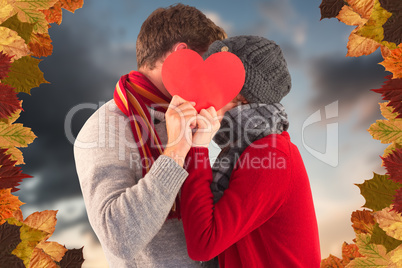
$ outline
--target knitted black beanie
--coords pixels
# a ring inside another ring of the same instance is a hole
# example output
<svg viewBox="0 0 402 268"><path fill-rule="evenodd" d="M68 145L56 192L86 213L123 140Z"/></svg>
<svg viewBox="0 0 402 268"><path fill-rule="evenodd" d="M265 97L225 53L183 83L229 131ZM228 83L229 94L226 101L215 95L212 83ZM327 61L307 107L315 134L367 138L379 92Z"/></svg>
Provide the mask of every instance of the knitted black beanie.
<svg viewBox="0 0 402 268"><path fill-rule="evenodd" d="M228 51L239 57L243 63L246 73L245 82L240 94L244 96L247 101L251 103L264 103L268 104L277 103L281 101L283 97L289 93L291 86L291 79L285 59L279 46L274 42L265 38L257 36L236 36L220 41L216 41L211 44L208 50L203 56L204 59L217 52Z"/></svg>

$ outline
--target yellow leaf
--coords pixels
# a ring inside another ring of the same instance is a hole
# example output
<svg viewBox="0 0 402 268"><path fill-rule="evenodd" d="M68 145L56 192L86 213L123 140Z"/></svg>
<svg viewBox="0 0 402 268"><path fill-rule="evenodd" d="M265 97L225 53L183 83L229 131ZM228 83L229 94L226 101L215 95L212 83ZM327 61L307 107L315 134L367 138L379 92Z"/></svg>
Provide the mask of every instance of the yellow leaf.
<svg viewBox="0 0 402 268"><path fill-rule="evenodd" d="M38 248L35 248L33 251L31 259L28 268L57 268L57 266L56 264L49 255L45 253L42 249Z"/></svg>
<svg viewBox="0 0 402 268"><path fill-rule="evenodd" d="M60 262L64 255L68 249L56 242L53 242L43 241L39 243L36 248L40 248L54 260L58 262Z"/></svg>
<svg viewBox="0 0 402 268"><path fill-rule="evenodd" d="M386 10L381 7L379 0L375 0L373 9L369 19L356 33L361 36L369 38L388 47L389 48L394 49L396 46L396 44L385 41L383 41L384 37L384 32L383 25L392 14Z"/></svg>
<svg viewBox="0 0 402 268"><path fill-rule="evenodd" d="M351 32L347 46L348 50L346 56L351 57L359 57L363 55L368 55L376 51L380 44L373 40L369 38L358 35L355 33L358 31L359 27L358 27Z"/></svg>
<svg viewBox="0 0 402 268"><path fill-rule="evenodd" d="M374 0L347 0L348 4L352 7L354 11L358 13L361 17L368 19L369 19L373 9L374 4Z"/></svg>
<svg viewBox="0 0 402 268"><path fill-rule="evenodd" d="M25 127L21 124L17 123L10 125L0 122L0 143L2 148L10 148L15 146L18 147L27 147L27 145L33 142L33 141L36 137L30 128Z"/></svg>
<svg viewBox="0 0 402 268"><path fill-rule="evenodd" d="M387 102L379 103L380 107L380 110L383 117L390 120L395 119L400 114L396 112L396 113L393 112L394 108L392 106L388 106L388 105L390 102L389 101Z"/></svg>
<svg viewBox="0 0 402 268"><path fill-rule="evenodd" d="M398 240L402 240L402 216L395 211L392 211L392 204L391 206L380 211L374 213L374 216L376 220L379 224L380 228L384 230L387 235Z"/></svg>
<svg viewBox="0 0 402 268"><path fill-rule="evenodd" d="M58 0L38 0L34 1L30 0L15 0L15 10L18 14L18 18L23 22L34 23L35 25L33 29L34 33L48 33L48 27L49 27L45 14L40 10L46 10L52 7Z"/></svg>
<svg viewBox="0 0 402 268"><path fill-rule="evenodd" d="M348 25L355 25L357 26L362 25L367 22L367 19L363 18L349 6L346 5L345 4L339 13L336 18L337 18L342 22Z"/></svg>
<svg viewBox="0 0 402 268"><path fill-rule="evenodd" d="M373 123L368 130L369 132L373 137L373 138L381 141L381 143L388 143L395 142L399 144L402 144L402 119L395 119L393 120L377 120L376 123Z"/></svg>
<svg viewBox="0 0 402 268"><path fill-rule="evenodd" d="M29 267L30 262L34 248L38 245L40 241L44 240L47 237L48 233L40 230L35 229L13 218L9 218L11 219L7 219L8 223L18 226L21 226L20 232L20 236L21 242L17 246L12 252L12 254L23 260L25 267Z"/></svg>
<svg viewBox="0 0 402 268"><path fill-rule="evenodd" d="M31 227L48 233L49 234L45 240L50 237L53 233L54 232L57 221L56 217L57 211L51 210L47 210L40 212L36 212L28 216L24 221L24 223Z"/></svg>
<svg viewBox="0 0 402 268"><path fill-rule="evenodd" d="M18 33L6 27L4 27L0 26L0 51L2 51L10 56L15 56L10 60L12 61L16 60L20 58L29 54L30 52L27 45L26 44L24 39L19 36L18 37Z"/></svg>
<svg viewBox="0 0 402 268"><path fill-rule="evenodd" d="M11 189L0 189L0 224L3 224L7 218L13 217L13 212L19 209L20 206L24 204L24 203L19 200L18 197L11 194Z"/></svg>
<svg viewBox="0 0 402 268"><path fill-rule="evenodd" d="M401 245L397 247L397 248L392 251L388 253L390 257L391 263L390 267L395 268L402 267L402 245Z"/></svg>
<svg viewBox="0 0 402 268"><path fill-rule="evenodd" d="M13 6L15 1L13 0L0 0L0 8L1 6L0 13L0 23L4 22L6 20L12 16L14 12L14 8Z"/></svg>
<svg viewBox="0 0 402 268"><path fill-rule="evenodd" d="M383 62L379 63L380 64L384 66L386 70L393 73L393 79L398 78L402 78L402 44L401 44L395 49L391 50L389 55L385 58Z"/></svg>

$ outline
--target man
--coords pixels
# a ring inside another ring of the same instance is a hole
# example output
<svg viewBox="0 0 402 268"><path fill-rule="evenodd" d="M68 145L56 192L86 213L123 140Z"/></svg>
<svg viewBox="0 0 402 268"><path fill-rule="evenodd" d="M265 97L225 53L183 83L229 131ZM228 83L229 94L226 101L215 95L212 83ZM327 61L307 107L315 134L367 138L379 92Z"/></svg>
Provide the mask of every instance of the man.
<svg viewBox="0 0 402 268"><path fill-rule="evenodd" d="M165 9L161 8L153 12L142 25L137 41L137 59L138 71L122 76L115 89L114 99L105 104L90 117L81 130L74 145L74 152L77 171L90 223L101 243L110 267L204 267L209 264L193 261L188 257L182 223L178 220L180 216L178 194L181 187L188 174L182 167L184 159L191 146L192 129L195 123L196 112L193 104L176 96L172 98L162 83L161 70L164 59L171 53L180 49L192 49L202 55L213 41L225 39L226 33L195 8L179 4Z"/></svg>

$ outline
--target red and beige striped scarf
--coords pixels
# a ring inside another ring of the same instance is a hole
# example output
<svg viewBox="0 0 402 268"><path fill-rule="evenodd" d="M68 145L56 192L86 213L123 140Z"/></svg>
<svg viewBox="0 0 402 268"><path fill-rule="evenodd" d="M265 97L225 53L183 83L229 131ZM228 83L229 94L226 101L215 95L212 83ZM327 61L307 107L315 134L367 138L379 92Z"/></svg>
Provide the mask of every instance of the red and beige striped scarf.
<svg viewBox="0 0 402 268"><path fill-rule="evenodd" d="M156 131L149 112L147 106L161 112L166 112L170 99L163 94L142 74L136 71L131 71L130 73L122 76L116 85L114 93L114 101L119 108L126 116L131 117L130 121L132 132L142 160L142 173L144 177L150 169L153 163L163 152L164 148ZM168 218L180 218L179 203L178 196L168 216Z"/></svg>

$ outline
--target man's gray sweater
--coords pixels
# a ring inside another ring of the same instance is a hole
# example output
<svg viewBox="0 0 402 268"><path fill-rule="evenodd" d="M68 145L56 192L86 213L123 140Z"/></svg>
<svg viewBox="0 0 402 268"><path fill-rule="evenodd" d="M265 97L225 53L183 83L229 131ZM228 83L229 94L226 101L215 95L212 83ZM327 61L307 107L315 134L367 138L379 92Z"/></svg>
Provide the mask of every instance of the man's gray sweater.
<svg viewBox="0 0 402 268"><path fill-rule="evenodd" d="M119 110L112 99L96 111L87 121L79 133L74 145L74 152L76 167L90 224L98 237L110 266L118 268L131 267L205 267L206 263L202 264L192 260L188 257L182 222L177 219L165 220L188 173L171 158L163 155L159 156L149 171L143 178L140 155L133 136L128 118ZM167 141L166 125L163 113L149 109L151 115L154 119L156 131L164 146Z"/></svg>

